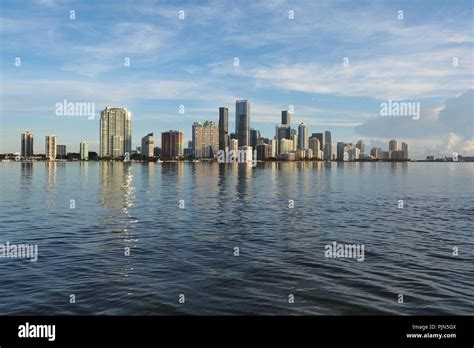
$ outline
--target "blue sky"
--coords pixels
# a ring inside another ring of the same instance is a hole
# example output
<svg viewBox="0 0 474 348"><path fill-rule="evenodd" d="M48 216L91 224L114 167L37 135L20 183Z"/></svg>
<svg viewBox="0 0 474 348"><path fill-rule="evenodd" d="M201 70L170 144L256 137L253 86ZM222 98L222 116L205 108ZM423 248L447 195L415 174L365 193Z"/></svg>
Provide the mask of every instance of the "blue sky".
<svg viewBox="0 0 474 348"><path fill-rule="evenodd" d="M2 1L0 34L1 38L1 130L0 153L19 151L20 131L29 130L35 134L35 153L44 153L44 135L55 133L60 144L66 144L69 151L78 151L80 140L88 140L91 150L98 150L99 118L55 116L55 104L64 100L95 103L97 115L105 106L126 107L132 112L134 147L139 145L141 137L149 133L179 128L189 140L193 121L218 120L218 107L229 107L231 132L234 126L235 99L248 99L251 104L251 126L260 130L265 137L273 137L275 126L280 120L280 111L294 105L293 125L303 122L309 124L309 133L331 130L333 141L354 142L363 138L369 145L387 147L387 139L394 138L408 142L413 156L419 158L429 154L448 154L452 151L474 155L472 95L473 81L472 1L222 1L67 1L53 0L31 1ZM385 119L380 116L380 103L389 100L420 102L422 110L421 120ZM15 67L15 57L21 58L21 67ZM179 114L179 105L185 105L185 114ZM343 67L344 57L349 58L349 66ZM123 66L127 56L130 60L130 67ZM184 11L185 19L179 19L179 10ZM70 10L75 10L75 19L70 19ZM294 19L289 19L289 11L294 11ZM239 58L239 67L234 65L234 58ZM458 66L452 66L453 58L457 58ZM399 10L403 10L403 19L399 19Z"/></svg>

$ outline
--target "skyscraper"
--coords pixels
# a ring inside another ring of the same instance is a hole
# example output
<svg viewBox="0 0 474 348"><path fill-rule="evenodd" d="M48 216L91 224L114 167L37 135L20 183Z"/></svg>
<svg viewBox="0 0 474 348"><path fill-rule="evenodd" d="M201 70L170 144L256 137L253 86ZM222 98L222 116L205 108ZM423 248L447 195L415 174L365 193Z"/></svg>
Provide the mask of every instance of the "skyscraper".
<svg viewBox="0 0 474 348"><path fill-rule="evenodd" d="M298 149L303 149L305 150L309 148L308 137L308 128L306 124L302 122L302 123L299 124L298 131Z"/></svg>
<svg viewBox="0 0 474 348"><path fill-rule="evenodd" d="M359 140L356 145L356 149L357 147L360 151L360 153L365 153L365 145L363 141L364 140Z"/></svg>
<svg viewBox="0 0 474 348"><path fill-rule="evenodd" d="M324 152L325 156L325 160L332 160L333 154L332 144L331 137L331 132L329 131L325 131L324 135L325 141Z"/></svg>
<svg viewBox="0 0 474 348"><path fill-rule="evenodd" d="M171 130L166 132L162 132L161 140L162 148L161 153L163 157L170 159L178 158L183 156L184 138L182 132L178 131L173 131Z"/></svg>
<svg viewBox="0 0 474 348"><path fill-rule="evenodd" d="M131 154L132 139L131 130L131 114L126 108L111 108L107 107L101 112L100 129L100 157L118 157L123 156L127 153Z"/></svg>
<svg viewBox="0 0 474 348"><path fill-rule="evenodd" d="M57 152L57 140L56 135L46 135L45 138L45 152L46 158L50 160L55 160L56 158Z"/></svg>
<svg viewBox="0 0 474 348"><path fill-rule="evenodd" d="M206 121L203 125L199 122L194 122L192 128L192 132L193 154L195 158L211 158L218 154L217 153L219 146L219 129L216 123L211 121Z"/></svg>
<svg viewBox="0 0 474 348"><path fill-rule="evenodd" d="M228 120L228 108L223 107L219 107L219 150L221 150L225 151L229 146Z"/></svg>
<svg viewBox="0 0 474 348"><path fill-rule="evenodd" d="M397 151L398 149L398 144L397 140L390 140L389 143L389 151Z"/></svg>
<svg viewBox="0 0 474 348"><path fill-rule="evenodd" d="M59 145L59 144L55 147L57 147L56 154L60 159L64 159L65 158L67 153L66 146L67 145Z"/></svg>
<svg viewBox="0 0 474 348"><path fill-rule="evenodd" d="M145 156L146 158L153 157L154 155L154 133L150 133L148 134L142 138L141 143L141 154Z"/></svg>
<svg viewBox="0 0 474 348"><path fill-rule="evenodd" d="M27 131L21 133L21 156L24 157L28 157L33 156L33 135L31 132Z"/></svg>
<svg viewBox="0 0 474 348"><path fill-rule="evenodd" d="M251 145L254 150L257 144L258 144L258 140L259 140L261 136L260 137L260 132L259 130L253 129L251 127L250 132L250 147Z"/></svg>
<svg viewBox="0 0 474 348"><path fill-rule="evenodd" d="M238 141L239 147L248 146L250 145L250 106L248 100L237 100L236 103L236 114L235 112L236 125L235 129Z"/></svg>
<svg viewBox="0 0 474 348"><path fill-rule="evenodd" d="M317 158L318 159L322 159L319 157L320 147L320 143L318 138L313 136L309 138L309 148L312 149L313 153L313 156Z"/></svg>
<svg viewBox="0 0 474 348"><path fill-rule="evenodd" d="M80 144L80 159L83 160L88 160L88 145L86 141L81 141Z"/></svg>
<svg viewBox="0 0 474 348"><path fill-rule="evenodd" d="M291 127L291 112L290 114L287 110L283 110L282 112L281 110L281 124L283 125L287 125Z"/></svg>
<svg viewBox="0 0 474 348"><path fill-rule="evenodd" d="M312 137L316 137L319 141L320 149L318 150L324 151L324 134L322 133L312 133Z"/></svg>
<svg viewBox="0 0 474 348"><path fill-rule="evenodd" d="M408 147L407 143L403 142L402 143L403 159L404 160L408 160L409 156L408 158Z"/></svg>

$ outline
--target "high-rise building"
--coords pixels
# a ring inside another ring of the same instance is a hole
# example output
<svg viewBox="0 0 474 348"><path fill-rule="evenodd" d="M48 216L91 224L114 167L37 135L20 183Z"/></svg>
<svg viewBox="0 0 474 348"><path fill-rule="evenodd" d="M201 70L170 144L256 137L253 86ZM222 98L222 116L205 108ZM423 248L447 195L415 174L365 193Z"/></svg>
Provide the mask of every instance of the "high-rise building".
<svg viewBox="0 0 474 348"><path fill-rule="evenodd" d="M314 137L318 139L319 140L320 148L319 150L324 151L324 134L322 133L312 133L312 137Z"/></svg>
<svg viewBox="0 0 474 348"><path fill-rule="evenodd" d="M331 132L329 131L325 131L324 135L325 143L324 150L325 156L325 160L332 160L333 156L332 142L331 137Z"/></svg>
<svg viewBox="0 0 474 348"><path fill-rule="evenodd" d="M153 157L154 155L154 133L150 133L148 134L142 138L141 143L141 154L145 156L146 158Z"/></svg>
<svg viewBox="0 0 474 348"><path fill-rule="evenodd" d="M51 160L55 160L57 155L57 140L56 135L46 135L45 138L45 154L47 159Z"/></svg>
<svg viewBox="0 0 474 348"><path fill-rule="evenodd" d="M337 160L339 161L343 161L344 158L345 144L344 142L337 142L336 149Z"/></svg>
<svg viewBox="0 0 474 348"><path fill-rule="evenodd" d="M228 120L228 108L223 107L219 107L219 150L221 150L226 151L226 150L229 146Z"/></svg>
<svg viewBox="0 0 474 348"><path fill-rule="evenodd" d="M294 151L294 141L290 139L282 138L284 139L279 140L280 147L279 149L279 153L280 155L286 153L288 153Z"/></svg>
<svg viewBox="0 0 474 348"><path fill-rule="evenodd" d="M389 151L397 151L398 149L398 144L397 140L390 140L389 143Z"/></svg>
<svg viewBox="0 0 474 348"><path fill-rule="evenodd" d="M291 112L290 114L287 110L283 110L282 112L281 110L281 123L282 125L286 125L290 127L291 127Z"/></svg>
<svg viewBox="0 0 474 348"><path fill-rule="evenodd" d="M66 145L57 145L56 154L60 159L64 159L65 158L67 153L66 149Z"/></svg>
<svg viewBox="0 0 474 348"><path fill-rule="evenodd" d="M252 148L255 148L258 143L258 139L259 140L261 136L260 135L260 131L255 129L250 128L250 146L252 146Z"/></svg>
<svg viewBox="0 0 474 348"><path fill-rule="evenodd" d="M365 145L363 141L364 140L359 140L356 145L356 149L357 147L360 151L360 153L365 153Z"/></svg>
<svg viewBox="0 0 474 348"><path fill-rule="evenodd" d="M351 146L349 153L348 151L349 157L349 161L354 161L359 160L360 154L360 149L354 146Z"/></svg>
<svg viewBox="0 0 474 348"><path fill-rule="evenodd" d="M277 140L286 139L291 139L291 130L290 126L286 125L278 125L280 126L276 126L276 138Z"/></svg>
<svg viewBox="0 0 474 348"><path fill-rule="evenodd" d="M370 155L375 159L379 159L380 157L380 152L382 151L381 148L372 148L370 152Z"/></svg>
<svg viewBox="0 0 474 348"><path fill-rule="evenodd" d="M173 159L182 157L184 153L183 151L184 145L184 140L183 133L179 131L175 130L176 131L170 130L171 131L162 132L161 139L161 152L162 156L169 159Z"/></svg>
<svg viewBox="0 0 474 348"><path fill-rule="evenodd" d="M85 141L81 141L80 144L80 159L83 160L88 160L88 143Z"/></svg>
<svg viewBox="0 0 474 348"><path fill-rule="evenodd" d="M273 139L269 141L272 147L272 153L271 157L275 158L278 157L279 154L278 149L278 141L279 140Z"/></svg>
<svg viewBox="0 0 474 348"><path fill-rule="evenodd" d="M211 121L206 121L203 125L199 122L195 122L192 127L192 133L193 153L195 158L211 158L216 155L219 148L219 131L218 127L216 123Z"/></svg>
<svg viewBox="0 0 474 348"><path fill-rule="evenodd" d="M27 157L33 156L33 135L31 132L27 131L21 133L21 156L26 158Z"/></svg>
<svg viewBox="0 0 474 348"><path fill-rule="evenodd" d="M318 138L313 136L309 138L309 148L312 149L313 153L313 156L319 159L320 143Z"/></svg>
<svg viewBox="0 0 474 348"><path fill-rule="evenodd" d="M246 100L236 100L236 110L235 114L236 124L235 129L239 145L239 147L248 146L250 145L250 103Z"/></svg>
<svg viewBox="0 0 474 348"><path fill-rule="evenodd" d="M272 149L271 145L267 144L260 144L256 146L257 155L257 159L260 160L266 160L272 157Z"/></svg>
<svg viewBox="0 0 474 348"><path fill-rule="evenodd" d="M131 114L126 108L111 108L107 107L101 112L100 127L100 157L118 157L125 156L125 152L131 154L132 144L131 119Z"/></svg>
<svg viewBox="0 0 474 348"><path fill-rule="evenodd" d="M234 154L236 154L238 150L239 146L238 148L238 140L236 139L231 139L230 142L230 148L229 153L232 150Z"/></svg>
<svg viewBox="0 0 474 348"><path fill-rule="evenodd" d="M303 149L305 150L309 148L308 137L308 128L306 124L302 122L302 123L299 124L298 131L298 149Z"/></svg>
<svg viewBox="0 0 474 348"><path fill-rule="evenodd" d="M402 143L403 159L404 160L408 160L409 156L408 158L408 147L407 143L403 142Z"/></svg>

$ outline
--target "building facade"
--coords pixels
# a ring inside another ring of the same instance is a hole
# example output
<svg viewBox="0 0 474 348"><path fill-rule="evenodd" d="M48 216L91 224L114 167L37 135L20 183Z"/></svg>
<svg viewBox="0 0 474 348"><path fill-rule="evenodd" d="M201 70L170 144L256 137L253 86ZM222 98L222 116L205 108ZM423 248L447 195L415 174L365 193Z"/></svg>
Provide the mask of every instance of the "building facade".
<svg viewBox="0 0 474 348"><path fill-rule="evenodd" d="M184 153L184 137L182 132L175 130L176 131L170 130L171 131L162 132L161 137L161 153L163 157L170 159L175 159L183 157Z"/></svg>
<svg viewBox="0 0 474 348"><path fill-rule="evenodd" d="M88 143L85 141L81 141L80 144L80 159L83 160L88 160Z"/></svg>
<svg viewBox="0 0 474 348"><path fill-rule="evenodd" d="M298 129L298 149L303 149L305 150L309 148L308 137L308 128L306 124L302 122L302 123L299 124Z"/></svg>
<svg viewBox="0 0 474 348"><path fill-rule="evenodd" d="M57 140L56 135L46 135L45 138L45 154L47 159L50 160L55 160L57 155Z"/></svg>
<svg viewBox="0 0 474 348"><path fill-rule="evenodd" d="M99 152L101 157L118 157L125 156L126 153L131 154L132 146L131 117L131 113L125 108L111 108L107 107L101 112L100 125L100 148Z"/></svg>
<svg viewBox="0 0 474 348"><path fill-rule="evenodd" d="M33 142L34 138L32 133L28 131L26 131L21 133L21 156L26 158L32 156L33 156L34 152L33 151Z"/></svg>
<svg viewBox="0 0 474 348"><path fill-rule="evenodd" d="M154 133L150 133L148 134L142 138L141 143L141 154L148 158L154 156L154 142L155 144L154 137Z"/></svg>
<svg viewBox="0 0 474 348"><path fill-rule="evenodd" d="M250 103L246 100L236 100L236 108L235 117L236 123L235 130L237 138L239 143L239 147L246 146L250 146Z"/></svg>
<svg viewBox="0 0 474 348"><path fill-rule="evenodd" d="M195 122L192 127L192 135L193 153L195 158L212 158L216 155L219 148L219 131L218 127L216 123L211 121L206 121L203 125L199 122Z"/></svg>
<svg viewBox="0 0 474 348"><path fill-rule="evenodd" d="M219 150L221 150L226 151L226 150L229 146L229 142L228 121L228 108L223 107L219 107Z"/></svg>

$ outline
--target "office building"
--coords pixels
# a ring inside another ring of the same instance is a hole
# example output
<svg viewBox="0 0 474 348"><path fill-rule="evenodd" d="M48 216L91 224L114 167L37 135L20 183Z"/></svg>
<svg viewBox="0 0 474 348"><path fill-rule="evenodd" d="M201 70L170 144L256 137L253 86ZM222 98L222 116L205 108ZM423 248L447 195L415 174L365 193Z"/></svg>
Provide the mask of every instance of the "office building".
<svg viewBox="0 0 474 348"><path fill-rule="evenodd" d="M229 142L228 121L228 108L223 107L219 107L219 150L221 150L226 151L226 150L229 146Z"/></svg>
<svg viewBox="0 0 474 348"><path fill-rule="evenodd" d="M283 110L282 112L281 110L281 124L284 125L288 125L286 126L291 127L291 112L290 114L287 110Z"/></svg>
<svg viewBox="0 0 474 348"><path fill-rule="evenodd" d="M214 122L210 121L206 121L203 125L199 122L195 122L192 127L192 134L193 154L195 158L213 158L217 153L219 149L219 132L218 125Z"/></svg>
<svg viewBox="0 0 474 348"><path fill-rule="evenodd" d="M272 139L271 141L270 139L271 149L272 147L272 152L271 157L273 158L277 158L279 154L278 149L278 140L274 139Z"/></svg>
<svg viewBox="0 0 474 348"><path fill-rule="evenodd" d="M33 156L33 135L31 132L27 131L21 133L21 157L27 158L28 157Z"/></svg>
<svg viewBox="0 0 474 348"><path fill-rule="evenodd" d="M184 137L182 132L175 130L176 131L170 130L171 131L162 132L161 137L161 153L164 158L173 159L179 158L183 157L184 153L183 149L184 147Z"/></svg>
<svg viewBox="0 0 474 348"><path fill-rule="evenodd" d="M141 154L145 156L146 158L153 157L154 155L154 133L150 133L148 134L142 138L141 143Z"/></svg>
<svg viewBox="0 0 474 348"><path fill-rule="evenodd" d="M324 150L325 156L325 160L329 160L329 161L333 159L333 152L331 136L331 132L329 131L325 131L324 135L325 143Z"/></svg>
<svg viewBox="0 0 474 348"><path fill-rule="evenodd" d="M236 124L235 129L240 148L241 147L250 145L250 103L246 100L236 100L236 110L235 114Z"/></svg>
<svg viewBox="0 0 474 348"><path fill-rule="evenodd" d="M397 140L390 140L389 143L389 151L397 151L398 149L398 144Z"/></svg>
<svg viewBox="0 0 474 348"><path fill-rule="evenodd" d="M60 159L65 159L66 157L67 152L66 151L66 145L57 145L56 154L56 156Z"/></svg>
<svg viewBox="0 0 474 348"><path fill-rule="evenodd" d="M45 154L47 159L51 160L55 160L57 155L57 140L56 135L46 135L45 138Z"/></svg>
<svg viewBox="0 0 474 348"><path fill-rule="evenodd" d="M356 145L356 149L357 147L360 151L360 153L365 153L365 145L363 141L364 140L359 140Z"/></svg>
<svg viewBox="0 0 474 348"><path fill-rule="evenodd" d="M320 148L319 150L324 151L324 134L322 133L312 133L312 136L310 137L317 138L319 140Z"/></svg>
<svg viewBox="0 0 474 348"><path fill-rule="evenodd" d="M286 153L294 151L293 141L294 140L282 138L284 139L279 140L280 147L279 149L279 153L280 155Z"/></svg>
<svg viewBox="0 0 474 348"><path fill-rule="evenodd" d="M88 143L85 141L81 141L80 144L80 159L83 160L88 160L88 152L89 154L88 147Z"/></svg>
<svg viewBox="0 0 474 348"><path fill-rule="evenodd" d="M251 145L254 149L258 143L258 141L260 138L261 137L260 132L259 130L253 129L251 127L250 132L250 147Z"/></svg>
<svg viewBox="0 0 474 348"><path fill-rule="evenodd" d="M260 144L256 146L257 154L257 159L260 160L266 160L272 157L272 146L268 144Z"/></svg>
<svg viewBox="0 0 474 348"><path fill-rule="evenodd" d="M309 150L310 148L313 152L313 156L319 159L318 157L320 149L320 143L318 138L313 136L309 138Z"/></svg>
<svg viewBox="0 0 474 348"><path fill-rule="evenodd" d="M409 159L408 152L408 147L407 143L403 142L402 143L403 159L403 160L407 160Z"/></svg>
<svg viewBox="0 0 474 348"><path fill-rule="evenodd" d="M101 157L118 157L125 156L125 152L131 154L132 146L131 117L131 113L125 108L111 108L107 107L101 112L100 127L100 150L99 152Z"/></svg>
<svg viewBox="0 0 474 348"><path fill-rule="evenodd" d="M306 124L302 122L302 123L299 124L298 129L298 149L302 149L305 150L309 148L308 132L308 128Z"/></svg>

